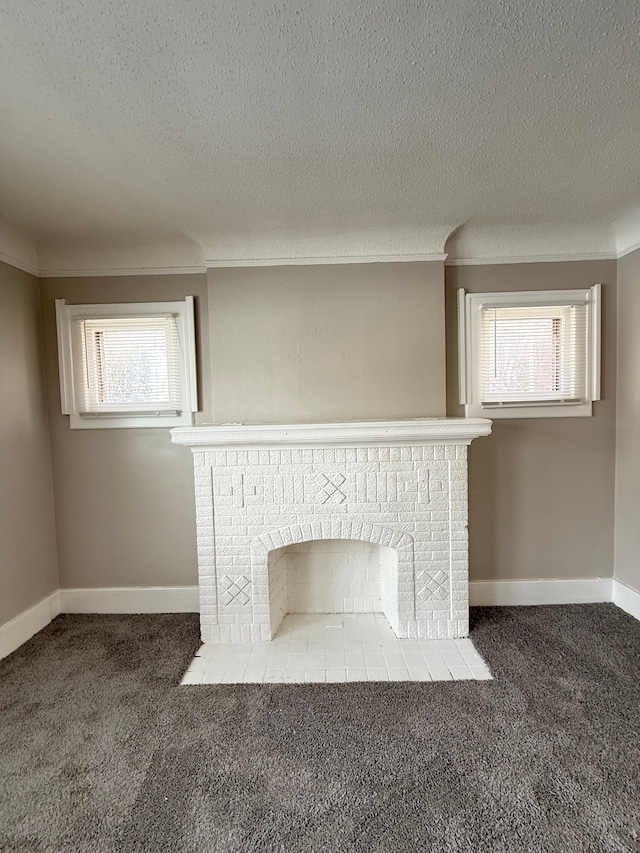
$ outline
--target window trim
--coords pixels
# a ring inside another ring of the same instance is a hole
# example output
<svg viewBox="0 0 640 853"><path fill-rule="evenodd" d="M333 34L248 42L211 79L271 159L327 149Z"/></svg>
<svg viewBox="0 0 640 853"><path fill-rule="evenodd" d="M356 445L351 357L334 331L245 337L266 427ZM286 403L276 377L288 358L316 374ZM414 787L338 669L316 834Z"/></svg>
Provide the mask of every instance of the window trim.
<svg viewBox="0 0 640 853"><path fill-rule="evenodd" d="M56 313L60 388L62 413L70 416L70 429L138 428L167 428L193 425L193 412L198 411L194 302L194 296L187 296L184 300L171 302L74 304L68 305L65 299L55 299ZM179 335L183 345L184 359L181 375L185 408L180 414L144 412L116 412L79 414L76 400L74 377L75 371L72 342L72 324L75 319L96 319L129 316L149 317L165 316L169 313L175 315Z"/></svg>
<svg viewBox="0 0 640 853"><path fill-rule="evenodd" d="M589 288L581 289L469 293L462 289L457 292L458 326L458 373L459 403L465 407L465 417L486 417L494 419L519 418L578 417L592 416L592 402L600 399L601 348L601 284L596 284ZM513 405L504 404L483 405L481 401L481 385L480 381L481 363L480 355L481 339L479 328L482 308L489 305L494 306L510 307L567 305L572 304L586 304L589 313L588 326L588 401L577 403L564 403L536 401Z"/></svg>

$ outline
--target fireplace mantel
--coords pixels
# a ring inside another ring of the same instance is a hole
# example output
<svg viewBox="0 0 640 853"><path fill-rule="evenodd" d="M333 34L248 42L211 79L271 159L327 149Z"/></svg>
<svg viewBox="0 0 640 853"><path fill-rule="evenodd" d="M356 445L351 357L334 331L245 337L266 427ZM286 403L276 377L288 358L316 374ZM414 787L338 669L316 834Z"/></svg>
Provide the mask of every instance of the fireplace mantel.
<svg viewBox="0 0 640 853"><path fill-rule="evenodd" d="M254 642L271 640L290 607L287 578L281 557L291 545L322 540L360 540L380 547L379 606L398 637L462 637L468 634L467 456L467 447L473 439L491 433L490 419L423 419L277 425L254 424L204 425L172 429L172 442L190 447L193 453L202 640L206 642Z"/></svg>
<svg viewBox="0 0 640 853"><path fill-rule="evenodd" d="M491 420L475 418L418 418L413 419L386 421L358 421L338 423L258 424L236 424L204 425L176 428L171 431L172 442L201 450L210 448L219 450L244 448L279 449L322 447L363 447L449 444L454 445L468 445L475 438L488 435L491 431Z"/></svg>

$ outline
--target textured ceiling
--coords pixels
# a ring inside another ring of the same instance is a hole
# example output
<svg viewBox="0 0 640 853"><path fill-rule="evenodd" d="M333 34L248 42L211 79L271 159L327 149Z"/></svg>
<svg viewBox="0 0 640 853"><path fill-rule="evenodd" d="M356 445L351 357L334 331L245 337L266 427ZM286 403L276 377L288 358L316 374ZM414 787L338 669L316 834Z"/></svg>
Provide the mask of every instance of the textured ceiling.
<svg viewBox="0 0 640 853"><path fill-rule="evenodd" d="M176 264L206 259L429 253L447 251L465 257L607 252L615 248L615 222L640 210L640 67L639 50L640 6L633 0L440 0L376 3L353 0L302 2L175 0L0 0L0 211L39 239L45 263L64 265L100 252L134 254L144 245Z"/></svg>

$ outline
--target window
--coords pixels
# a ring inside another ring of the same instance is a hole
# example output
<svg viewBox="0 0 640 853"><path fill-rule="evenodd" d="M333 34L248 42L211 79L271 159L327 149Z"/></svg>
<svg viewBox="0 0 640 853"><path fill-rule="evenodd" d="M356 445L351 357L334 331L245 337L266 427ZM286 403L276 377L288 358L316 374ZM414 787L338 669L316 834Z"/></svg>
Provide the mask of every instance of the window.
<svg viewBox="0 0 640 853"><path fill-rule="evenodd" d="M592 401L599 399L600 371L600 284L584 290L543 291L473 294L458 290L459 334L459 378L460 398L467 416L499 418L587 416L592 414Z"/></svg>
<svg viewBox="0 0 640 853"><path fill-rule="evenodd" d="M56 300L62 412L70 415L70 428L151 427L190 425L197 403L193 296L182 302L87 305L67 305L64 299Z"/></svg>

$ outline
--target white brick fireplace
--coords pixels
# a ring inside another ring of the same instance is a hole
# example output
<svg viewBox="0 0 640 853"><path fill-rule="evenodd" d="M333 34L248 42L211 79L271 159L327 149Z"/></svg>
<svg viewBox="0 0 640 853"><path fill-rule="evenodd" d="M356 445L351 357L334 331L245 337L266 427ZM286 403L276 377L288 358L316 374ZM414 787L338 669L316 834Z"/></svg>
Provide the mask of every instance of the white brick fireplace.
<svg viewBox="0 0 640 853"><path fill-rule="evenodd" d="M354 612L370 606L383 612L398 637L465 637L468 631L467 446L474 438L490 434L491 421L482 419L419 419L403 421L329 424L199 426L172 430L172 442L190 446L193 452L202 641L207 642L251 642L271 640L289 609L302 600L307 610L340 606ZM330 594L324 581L314 604L313 590L304 595L299 587L305 577L290 570L301 543L324 542L325 555L340 551L339 540L369 543L367 563L352 571L369 585L353 595L348 589L350 561L341 560L340 589ZM381 546L375 557L371 546Z"/></svg>

